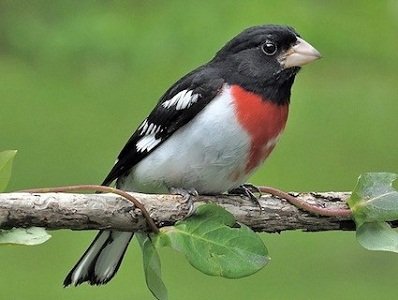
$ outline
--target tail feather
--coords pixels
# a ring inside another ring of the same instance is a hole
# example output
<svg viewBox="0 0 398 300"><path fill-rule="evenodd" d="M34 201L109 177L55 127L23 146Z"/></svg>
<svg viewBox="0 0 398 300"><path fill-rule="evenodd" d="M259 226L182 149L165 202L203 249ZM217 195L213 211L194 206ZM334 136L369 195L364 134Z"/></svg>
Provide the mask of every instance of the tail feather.
<svg viewBox="0 0 398 300"><path fill-rule="evenodd" d="M66 287L72 284L76 286L86 281L92 285L97 285L104 284L111 280L116 273L120 265L128 245L134 234L129 232L107 231L103 230L99 232L94 240L86 251L64 280L64 286Z"/></svg>

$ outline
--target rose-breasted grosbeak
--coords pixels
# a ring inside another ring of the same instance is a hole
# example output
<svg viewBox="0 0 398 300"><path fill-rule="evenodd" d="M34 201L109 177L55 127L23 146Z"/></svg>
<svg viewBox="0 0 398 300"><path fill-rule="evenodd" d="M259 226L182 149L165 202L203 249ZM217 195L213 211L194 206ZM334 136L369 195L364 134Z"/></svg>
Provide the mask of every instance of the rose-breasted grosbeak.
<svg viewBox="0 0 398 300"><path fill-rule="evenodd" d="M175 188L196 191L203 194L216 194L237 188L243 184L249 176L268 156L276 144L285 126L287 118L292 84L301 66L320 58L319 52L301 38L293 28L275 25L264 25L246 29L226 44L211 61L187 74L167 90L153 110L133 134L119 155L116 163L102 184L109 185L116 179L116 187L124 190L148 193L166 193ZM102 230L66 278L63 285L77 285L86 281L91 284L103 284L108 282L117 272L133 233Z"/></svg>

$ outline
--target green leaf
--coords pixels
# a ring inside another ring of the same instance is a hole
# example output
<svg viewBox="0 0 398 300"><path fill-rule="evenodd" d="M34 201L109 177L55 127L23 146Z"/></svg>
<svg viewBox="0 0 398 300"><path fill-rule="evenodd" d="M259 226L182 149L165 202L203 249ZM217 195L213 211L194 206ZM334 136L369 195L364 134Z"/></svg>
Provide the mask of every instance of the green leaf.
<svg viewBox="0 0 398 300"><path fill-rule="evenodd" d="M157 299L162 300L168 300L168 294L167 289L164 284L161 278L161 268L160 259L157 250L148 235L137 233L136 235L139 243L141 247L143 255L143 262L146 282L147 286L152 293Z"/></svg>
<svg viewBox="0 0 398 300"><path fill-rule="evenodd" d="M184 253L189 262L196 268L205 274L230 278L239 278L251 275L264 267L269 262L268 252L264 244L258 235L245 225L241 224L237 224L232 214L219 206L212 204L206 204L199 207L193 216L179 222L173 227L165 227L157 237L160 241L157 242L164 246L170 246L175 249Z"/></svg>
<svg viewBox="0 0 398 300"><path fill-rule="evenodd" d="M6 150L8 151L4 151L0 152L0 192L3 192L8 184L9 180L11 176L12 164L14 158L17 152L16 150Z"/></svg>
<svg viewBox="0 0 398 300"><path fill-rule="evenodd" d="M373 223L365 223L357 228L356 236L359 243L365 248L369 250L389 251L398 253L398 233L392 229L390 225L385 222L375 222Z"/></svg>
<svg viewBox="0 0 398 300"><path fill-rule="evenodd" d="M30 245L36 245L41 244L45 242L52 237L48 234L44 228L36 227L31 227L29 228L16 228L9 230L0 230L0 244L7 244Z"/></svg>
<svg viewBox="0 0 398 300"><path fill-rule="evenodd" d="M393 173L367 173L360 176L348 203L353 213L353 216L358 227L363 224L367 223L398 220L398 192L393 188L392 184L398 177L398 175Z"/></svg>
<svg viewBox="0 0 398 300"><path fill-rule="evenodd" d="M348 203L352 211L355 222L357 226L356 236L359 243L365 248L369 250L389 251L398 253L398 233L385 221L393 221L398 219L398 193L391 184L398 178L398 175L393 173L367 173L360 176Z"/></svg>

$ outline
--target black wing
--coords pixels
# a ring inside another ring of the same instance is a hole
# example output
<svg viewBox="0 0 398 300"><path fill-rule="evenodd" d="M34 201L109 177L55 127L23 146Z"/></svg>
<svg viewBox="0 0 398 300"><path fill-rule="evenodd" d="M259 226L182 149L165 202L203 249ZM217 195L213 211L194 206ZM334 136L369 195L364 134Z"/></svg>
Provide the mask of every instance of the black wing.
<svg viewBox="0 0 398 300"><path fill-rule="evenodd" d="M151 113L141 124L128 141L120 153L117 161L104 181L101 185L109 185L116 179L124 175L130 171L132 167L147 156L166 140L177 130L186 124L191 120L221 91L224 81L215 70L205 66L202 66L183 77L176 83L163 95L158 103Z"/></svg>

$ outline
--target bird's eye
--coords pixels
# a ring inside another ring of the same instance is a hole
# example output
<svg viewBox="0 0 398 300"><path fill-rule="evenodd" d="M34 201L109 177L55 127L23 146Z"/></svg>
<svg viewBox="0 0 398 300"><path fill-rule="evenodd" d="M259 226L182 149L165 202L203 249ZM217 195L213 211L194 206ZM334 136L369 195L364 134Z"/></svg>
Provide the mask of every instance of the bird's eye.
<svg viewBox="0 0 398 300"><path fill-rule="evenodd" d="M261 47L262 51L267 55L274 55L277 51L277 47L274 42L266 41Z"/></svg>

